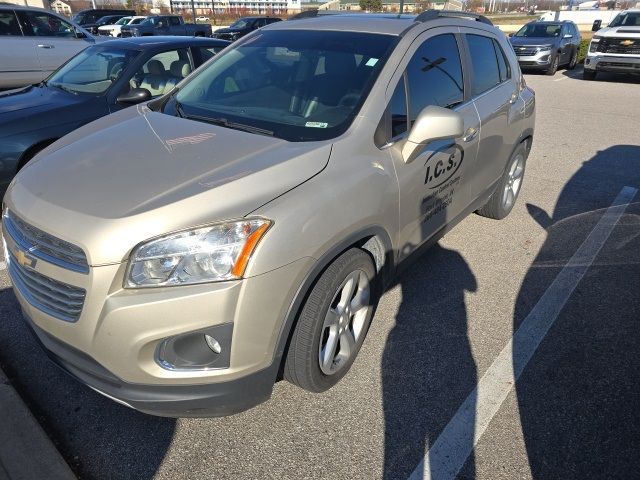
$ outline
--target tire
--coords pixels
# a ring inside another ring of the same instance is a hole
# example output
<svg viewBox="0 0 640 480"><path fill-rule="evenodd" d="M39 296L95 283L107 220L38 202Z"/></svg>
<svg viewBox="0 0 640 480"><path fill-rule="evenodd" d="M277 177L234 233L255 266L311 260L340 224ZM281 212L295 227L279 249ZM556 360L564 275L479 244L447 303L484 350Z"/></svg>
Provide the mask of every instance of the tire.
<svg viewBox="0 0 640 480"><path fill-rule="evenodd" d="M521 189L525 171L527 154L525 144L521 143L512 154L496 189L491 196L486 204L476 212L480 215L489 218L500 220L508 216L516 202ZM511 194L507 193L507 188L511 189Z"/></svg>
<svg viewBox="0 0 640 480"><path fill-rule="evenodd" d="M551 66L545 71L546 75L551 76L555 75L558 69L559 63L559 56L560 55L556 54L553 60Z"/></svg>
<svg viewBox="0 0 640 480"><path fill-rule="evenodd" d="M301 310L286 356L283 375L286 380L310 392L322 392L332 387L347 373L356 357L365 338L379 298L375 266L370 256L360 249L351 248L334 260L319 277L309 294Z"/></svg>
<svg viewBox="0 0 640 480"><path fill-rule="evenodd" d="M573 54L569 63L567 67L568 70L573 70L576 66L578 62L578 53L577 49L576 49Z"/></svg>
<svg viewBox="0 0 640 480"><path fill-rule="evenodd" d="M583 79L585 80L592 81L596 79L596 76L597 72L595 71L585 69L584 71L583 69Z"/></svg>

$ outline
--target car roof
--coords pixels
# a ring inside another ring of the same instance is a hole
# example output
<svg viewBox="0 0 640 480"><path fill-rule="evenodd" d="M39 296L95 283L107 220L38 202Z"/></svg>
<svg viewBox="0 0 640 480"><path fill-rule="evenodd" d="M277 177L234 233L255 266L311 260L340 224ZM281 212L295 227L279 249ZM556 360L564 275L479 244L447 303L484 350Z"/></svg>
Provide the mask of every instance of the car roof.
<svg viewBox="0 0 640 480"><path fill-rule="evenodd" d="M133 48L139 50L144 50L165 47L174 47L205 46L227 46L230 42L223 40L212 38L197 37L177 36L149 36L147 37L129 37L103 41L95 44L98 46L123 46L126 48Z"/></svg>
<svg viewBox="0 0 640 480"><path fill-rule="evenodd" d="M263 28L267 30L318 30L384 34L389 35L401 35L409 28L418 24L416 20L420 21L416 15L385 13L332 13L330 14L321 14L304 18L299 18L273 23ZM430 19L429 25L438 26L468 26L470 21L474 21L474 27L495 31L496 28L477 21L473 18L459 17L454 14ZM446 12L450 14L454 12Z"/></svg>

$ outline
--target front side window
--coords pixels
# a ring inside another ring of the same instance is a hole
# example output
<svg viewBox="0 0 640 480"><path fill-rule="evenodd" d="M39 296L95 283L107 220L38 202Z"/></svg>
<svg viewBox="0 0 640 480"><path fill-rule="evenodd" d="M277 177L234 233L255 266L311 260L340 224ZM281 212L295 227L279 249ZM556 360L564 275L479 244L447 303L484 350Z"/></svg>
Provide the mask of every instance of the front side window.
<svg viewBox="0 0 640 480"><path fill-rule="evenodd" d="M0 36L22 36L21 30L19 25L18 20L13 11L0 11Z"/></svg>
<svg viewBox="0 0 640 480"><path fill-rule="evenodd" d="M433 37L425 41L414 54L407 68L408 88L410 110L409 114L411 123L415 121L420 112L427 106L433 105L447 108L451 108L464 101L464 88L461 61L456 39L453 34L445 34Z"/></svg>
<svg viewBox="0 0 640 480"><path fill-rule="evenodd" d="M118 48L107 48L96 46L87 49L80 53L54 73L47 82L48 86L61 89L76 94L87 94L98 95L103 93L118 79L129 64L139 53L138 51Z"/></svg>
<svg viewBox="0 0 640 480"><path fill-rule="evenodd" d="M169 17L169 21L170 25L176 26L180 25L180 22L178 18L176 17Z"/></svg>
<svg viewBox="0 0 640 480"><path fill-rule="evenodd" d="M261 32L227 49L212 60L207 67L181 89L176 95L177 115L192 116L220 123L221 119L253 127L290 141L309 141L333 138L346 130L359 110L397 39L393 36L377 34L331 31L274 31Z"/></svg>
<svg viewBox="0 0 640 480"><path fill-rule="evenodd" d="M474 95L478 95L488 90L501 83L501 77L493 39L485 36L468 34L466 37L469 48L473 72L472 90Z"/></svg>
<svg viewBox="0 0 640 480"><path fill-rule="evenodd" d="M35 36L66 38L75 38L75 30L71 24L55 16L43 12L27 11L25 13L33 34Z"/></svg>

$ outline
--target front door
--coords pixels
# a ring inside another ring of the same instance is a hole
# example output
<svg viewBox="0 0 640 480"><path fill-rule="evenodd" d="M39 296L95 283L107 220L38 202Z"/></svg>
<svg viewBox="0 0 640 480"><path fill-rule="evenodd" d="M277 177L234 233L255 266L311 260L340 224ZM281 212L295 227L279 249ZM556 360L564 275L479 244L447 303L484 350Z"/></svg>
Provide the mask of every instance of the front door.
<svg viewBox="0 0 640 480"><path fill-rule="evenodd" d="M398 178L400 194L400 259L404 258L462 212L470 202L468 192L469 168L474 162L478 144L479 122L475 107L465 96L465 81L459 48L460 37L438 28L430 30L415 40L401 66L405 70L392 83L393 93L390 104L394 145L388 149L393 158ZM400 151L403 141L420 112L425 108L432 105L453 109L463 116L465 134L460 138L431 142L411 163L405 163Z"/></svg>
<svg viewBox="0 0 640 480"><path fill-rule="evenodd" d="M0 8L0 88L16 87L38 82L44 78L38 59L34 53L35 43L33 38L23 35L23 28L14 10L9 8Z"/></svg>

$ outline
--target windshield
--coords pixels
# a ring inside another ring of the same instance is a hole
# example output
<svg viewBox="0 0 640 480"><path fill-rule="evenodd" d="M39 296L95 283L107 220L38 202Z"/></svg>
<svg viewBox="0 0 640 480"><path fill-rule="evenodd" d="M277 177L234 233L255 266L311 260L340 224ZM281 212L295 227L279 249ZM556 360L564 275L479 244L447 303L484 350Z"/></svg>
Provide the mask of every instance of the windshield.
<svg viewBox="0 0 640 480"><path fill-rule="evenodd" d="M77 94L86 94L99 95L103 93L117 80L128 65L139 53L138 51L111 47L111 48L95 46L86 49L77 55L64 65L47 80L46 84L51 87L57 88Z"/></svg>
<svg viewBox="0 0 640 480"><path fill-rule="evenodd" d="M134 25L139 24L145 20L147 19L145 18L139 18L131 20L130 25Z"/></svg>
<svg viewBox="0 0 640 480"><path fill-rule="evenodd" d="M97 22L98 25L109 25L113 24L113 19L118 17L111 16L107 16L100 19Z"/></svg>
<svg viewBox="0 0 640 480"><path fill-rule="evenodd" d="M77 14L71 18L76 23L80 25L84 25L91 24L96 22L97 17L95 14L91 14L87 13L89 14Z"/></svg>
<svg viewBox="0 0 640 480"><path fill-rule="evenodd" d="M291 141L312 141L332 138L344 132L349 126L367 95L395 42L397 37L379 34L319 31L283 31L273 30L260 33L217 56L196 76L178 92L175 99L180 107L176 113L203 118L222 119L272 132L274 136Z"/></svg>
<svg viewBox="0 0 640 480"><path fill-rule="evenodd" d="M155 17L149 17L145 19L139 24L144 25L155 25L156 21L157 23L157 18Z"/></svg>
<svg viewBox="0 0 640 480"><path fill-rule="evenodd" d="M547 38L558 37L561 31L562 25L558 24L536 23L529 23L520 29L514 36L517 37L530 37Z"/></svg>
<svg viewBox="0 0 640 480"><path fill-rule="evenodd" d="M123 17L114 24L117 25L125 25L129 23L132 19L132 17Z"/></svg>
<svg viewBox="0 0 640 480"><path fill-rule="evenodd" d="M242 29L247 27L249 23L247 20L244 19L240 19L238 20L232 24L231 24L229 28L236 29Z"/></svg>
<svg viewBox="0 0 640 480"><path fill-rule="evenodd" d="M612 22L608 25L609 27L628 26L640 26L640 12L629 12L627 13L622 13L617 15Z"/></svg>

